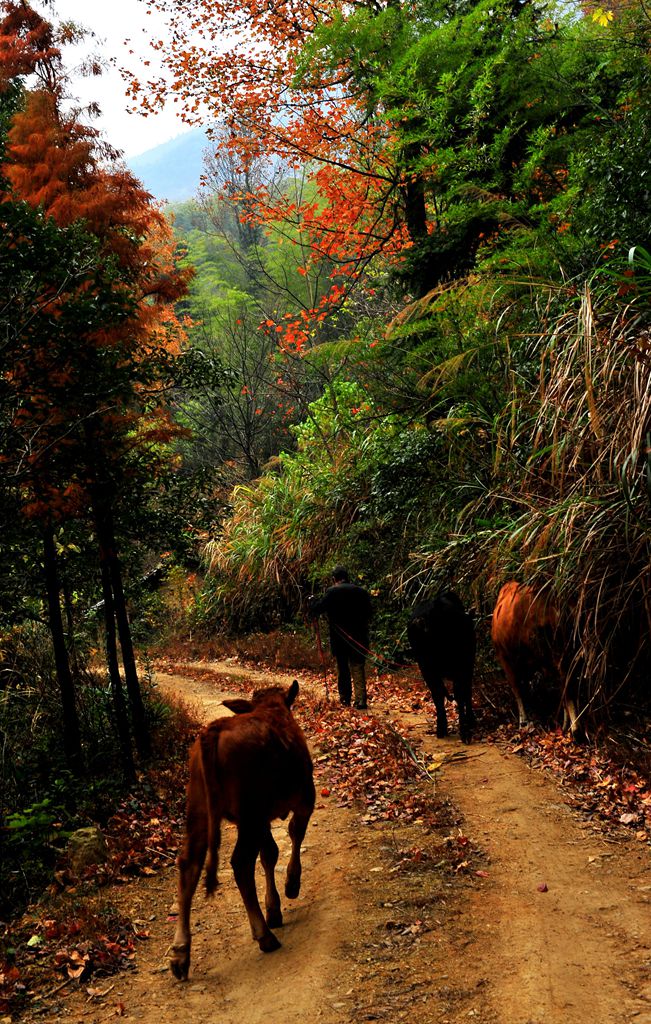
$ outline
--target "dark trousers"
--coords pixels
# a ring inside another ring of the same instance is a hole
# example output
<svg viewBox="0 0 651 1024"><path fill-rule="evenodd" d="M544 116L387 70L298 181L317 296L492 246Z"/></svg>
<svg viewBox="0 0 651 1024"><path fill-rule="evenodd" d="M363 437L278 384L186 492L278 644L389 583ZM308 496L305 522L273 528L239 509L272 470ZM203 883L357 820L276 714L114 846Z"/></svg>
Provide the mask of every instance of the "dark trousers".
<svg viewBox="0 0 651 1024"><path fill-rule="evenodd" d="M354 686L354 702L356 707L364 709L367 705L365 670L364 660L355 655L351 655L350 651L343 650L335 652L338 675L338 690L340 702L346 705L350 705Z"/></svg>

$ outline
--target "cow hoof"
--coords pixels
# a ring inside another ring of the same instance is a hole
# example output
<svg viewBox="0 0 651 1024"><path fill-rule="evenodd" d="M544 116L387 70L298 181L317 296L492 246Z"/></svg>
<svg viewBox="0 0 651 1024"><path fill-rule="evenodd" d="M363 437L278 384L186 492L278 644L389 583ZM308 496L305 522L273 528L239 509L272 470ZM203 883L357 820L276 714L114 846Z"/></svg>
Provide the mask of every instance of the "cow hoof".
<svg viewBox="0 0 651 1024"><path fill-rule="evenodd" d="M189 950L185 947L181 947L177 949L173 949L174 956L170 961L170 969L173 975L180 981L186 981L188 976L190 960Z"/></svg>
<svg viewBox="0 0 651 1024"><path fill-rule="evenodd" d="M282 911L279 909L274 909L272 910L267 910L265 919L269 928L278 928L283 926L283 920Z"/></svg>
<svg viewBox="0 0 651 1024"><path fill-rule="evenodd" d="M272 952L280 948L281 944L274 934L270 932L268 934L262 937L259 941L259 947L263 952L268 953Z"/></svg>

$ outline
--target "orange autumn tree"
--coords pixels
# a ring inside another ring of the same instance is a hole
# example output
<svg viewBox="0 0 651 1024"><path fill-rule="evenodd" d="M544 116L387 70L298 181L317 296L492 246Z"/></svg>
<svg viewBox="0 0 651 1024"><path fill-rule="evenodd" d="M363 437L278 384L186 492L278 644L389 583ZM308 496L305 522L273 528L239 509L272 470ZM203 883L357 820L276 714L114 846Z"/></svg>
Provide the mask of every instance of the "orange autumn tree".
<svg viewBox="0 0 651 1024"><path fill-rule="evenodd" d="M310 250L302 273L327 266L332 286L314 307L284 318L281 343L300 351L325 317L341 306L352 286L362 279L369 262L377 258L396 259L411 239L405 199L413 186L396 155L403 146L382 106L358 80L344 55L328 56L309 49L314 30L341 15L347 5L331 0L317 7L303 0L272 5L254 0L237 3L232 0L201 0L190 7L179 0L147 0L152 8L167 15L170 38L154 44L165 66L165 78L142 83L132 78L130 90L147 112L172 95L189 123L211 122L219 125L218 144L228 146L240 175L225 186L224 193L250 223L273 226L281 223ZM280 163L289 175L308 176L308 189L277 189L272 170ZM270 185L258 181L254 192L242 189L248 167L266 163L270 170Z"/></svg>
<svg viewBox="0 0 651 1024"><path fill-rule="evenodd" d="M13 469L20 483L23 514L41 525L51 631L68 724L64 733L69 761L78 768L80 752L62 624L54 532L57 526L72 518L90 518L98 545L108 664L121 744L127 769L133 771L128 722L118 662L116 632L120 643L134 736L141 755L149 753L149 737L134 656L116 540L115 513L117 499L131 483L129 474L154 472L160 446L177 432L166 409L164 385L184 337L172 305L185 291L188 273L175 267L172 238L165 219L138 182L123 167L109 164L97 132L64 111L65 79L54 29L25 3L4 2L0 30L0 95L11 114L2 151L0 213L6 231L14 231L13 250L31 249L22 225L33 211L31 230L40 238L47 229L66 261L36 268L28 293L15 289L10 369L4 374L12 406Z"/></svg>

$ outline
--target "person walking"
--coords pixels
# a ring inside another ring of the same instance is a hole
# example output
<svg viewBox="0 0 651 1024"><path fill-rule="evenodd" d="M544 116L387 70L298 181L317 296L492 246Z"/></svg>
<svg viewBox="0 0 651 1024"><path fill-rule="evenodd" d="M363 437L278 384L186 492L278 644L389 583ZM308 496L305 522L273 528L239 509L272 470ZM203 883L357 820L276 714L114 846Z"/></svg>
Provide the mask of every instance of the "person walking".
<svg viewBox="0 0 651 1024"><path fill-rule="evenodd" d="M367 707L365 663L369 645L369 625L372 613L371 595L362 587L351 582L348 571L342 566L337 566L332 573L334 585L328 588L322 596L311 600L308 605L308 614L313 620L324 614L328 617L331 650L337 664L339 701L342 705L350 706L354 691L354 707L361 710Z"/></svg>

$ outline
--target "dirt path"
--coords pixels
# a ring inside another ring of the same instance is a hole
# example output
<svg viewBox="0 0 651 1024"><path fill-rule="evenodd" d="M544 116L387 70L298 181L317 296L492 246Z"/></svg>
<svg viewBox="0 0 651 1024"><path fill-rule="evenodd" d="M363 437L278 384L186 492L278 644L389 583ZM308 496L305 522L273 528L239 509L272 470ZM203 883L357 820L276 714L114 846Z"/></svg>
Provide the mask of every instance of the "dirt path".
<svg viewBox="0 0 651 1024"><path fill-rule="evenodd" d="M480 965L479 974L490 976L489 997L501 1021L537 1024L593 1022L603 1024L635 1020L642 1024L651 1023L651 876L648 848L635 842L608 842L601 833L591 832L562 801L556 788L513 756L507 757L493 746L484 745L481 758L447 768L444 784L466 818L468 832L487 849L490 857L489 877L470 900L466 912L469 933L468 960Z"/></svg>
<svg viewBox="0 0 651 1024"><path fill-rule="evenodd" d="M361 1020L431 1024L651 1024L651 867L648 848L634 841L613 841L583 821L565 805L555 785L494 745L479 742L465 749L454 739L442 742L425 732L431 724L422 713L403 715L399 726L420 739L433 756L468 754L460 759L447 757L437 775L437 797L450 801L451 843L462 831L474 853L467 871L455 875L432 858L403 869L402 848L425 842L417 826L361 826L358 814L321 798L305 839L303 893L294 904L284 901L285 920L279 952L264 956L252 942L228 863L233 829L225 829L218 895L213 903L195 898L193 963L188 984L175 983L167 969L167 952L174 926L166 917L174 896L174 870L133 886L124 895L124 908L151 930L150 940L142 945L137 972L120 978L106 998L91 1006L79 994L70 997L55 1020L103 1023L119 1015L146 1024L287 1024L340 1024ZM163 675L159 685L201 707L206 721L218 715L225 692L216 692L214 683ZM210 666L233 678L257 675L231 663ZM284 824L274 829L283 867L289 853ZM261 682L289 682L291 678L258 673ZM396 719L376 703L371 713Z"/></svg>

